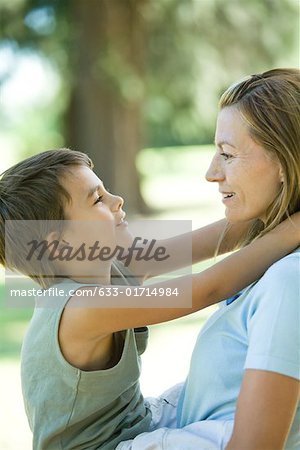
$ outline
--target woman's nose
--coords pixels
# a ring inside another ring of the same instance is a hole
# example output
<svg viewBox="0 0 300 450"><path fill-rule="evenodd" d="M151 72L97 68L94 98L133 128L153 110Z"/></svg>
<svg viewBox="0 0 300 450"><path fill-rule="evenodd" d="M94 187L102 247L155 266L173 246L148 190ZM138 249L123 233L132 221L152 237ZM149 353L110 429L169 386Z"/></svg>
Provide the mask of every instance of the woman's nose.
<svg viewBox="0 0 300 450"><path fill-rule="evenodd" d="M224 180L225 176L221 165L217 155L213 158L213 159L206 173L206 180L210 182L218 182Z"/></svg>

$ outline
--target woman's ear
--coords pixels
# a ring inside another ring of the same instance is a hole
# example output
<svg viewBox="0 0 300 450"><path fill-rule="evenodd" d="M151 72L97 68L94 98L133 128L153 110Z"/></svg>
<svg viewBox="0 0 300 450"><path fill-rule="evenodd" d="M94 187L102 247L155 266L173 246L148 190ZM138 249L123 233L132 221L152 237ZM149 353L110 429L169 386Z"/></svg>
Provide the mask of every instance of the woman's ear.
<svg viewBox="0 0 300 450"><path fill-rule="evenodd" d="M279 172L280 182L283 183L285 179L283 170L281 166L280 167Z"/></svg>

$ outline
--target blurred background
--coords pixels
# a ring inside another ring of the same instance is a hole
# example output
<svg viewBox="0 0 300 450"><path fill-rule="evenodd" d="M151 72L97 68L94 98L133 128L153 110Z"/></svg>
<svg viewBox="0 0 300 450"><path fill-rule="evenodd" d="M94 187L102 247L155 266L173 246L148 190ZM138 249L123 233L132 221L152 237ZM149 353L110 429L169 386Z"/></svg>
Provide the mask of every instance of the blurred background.
<svg viewBox="0 0 300 450"><path fill-rule="evenodd" d="M50 148L67 147L88 153L95 163L96 171L109 189L125 197L125 209L130 217L193 220L193 228L221 218L223 214L216 188L205 182L204 176L212 156L214 131L219 96L229 84L247 75L278 67L299 67L299 0L33 0L0 0L0 85L1 93L0 124L0 171L26 157ZM19 357L21 341L31 316L30 310L4 308L3 288L4 278L2 271L0 281L0 450L30 450L31 438L23 408L19 377ZM150 346L143 359L142 385L145 395L156 395L169 386L185 378L194 342L204 320L215 308L211 308L187 318L151 328ZM210 261L195 268L201 270L209 265Z"/></svg>

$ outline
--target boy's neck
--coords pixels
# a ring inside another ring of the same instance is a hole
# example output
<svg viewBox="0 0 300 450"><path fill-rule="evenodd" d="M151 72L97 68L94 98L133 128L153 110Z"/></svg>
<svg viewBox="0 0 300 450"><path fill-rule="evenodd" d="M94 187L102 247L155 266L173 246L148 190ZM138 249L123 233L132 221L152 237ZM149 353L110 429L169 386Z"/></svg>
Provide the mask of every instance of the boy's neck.
<svg viewBox="0 0 300 450"><path fill-rule="evenodd" d="M111 285L111 260L105 264L98 265L92 264L88 267L85 264L85 267L75 267L71 270L69 274L69 278L79 283L84 284L88 284Z"/></svg>
<svg viewBox="0 0 300 450"><path fill-rule="evenodd" d="M94 284L105 285L109 285L111 284L110 279L110 275L108 276L95 276L85 275L83 276L72 276L71 278L75 281L82 284Z"/></svg>

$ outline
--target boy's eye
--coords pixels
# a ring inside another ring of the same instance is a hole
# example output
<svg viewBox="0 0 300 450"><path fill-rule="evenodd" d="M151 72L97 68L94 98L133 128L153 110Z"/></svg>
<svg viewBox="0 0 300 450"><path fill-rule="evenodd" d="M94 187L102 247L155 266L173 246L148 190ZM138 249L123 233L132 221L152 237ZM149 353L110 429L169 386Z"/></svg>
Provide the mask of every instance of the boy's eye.
<svg viewBox="0 0 300 450"><path fill-rule="evenodd" d="M224 152L223 151L220 155L226 160L230 159L231 157L232 159L232 155Z"/></svg>
<svg viewBox="0 0 300 450"><path fill-rule="evenodd" d="M94 205L102 201L103 196L99 196L94 203Z"/></svg>

